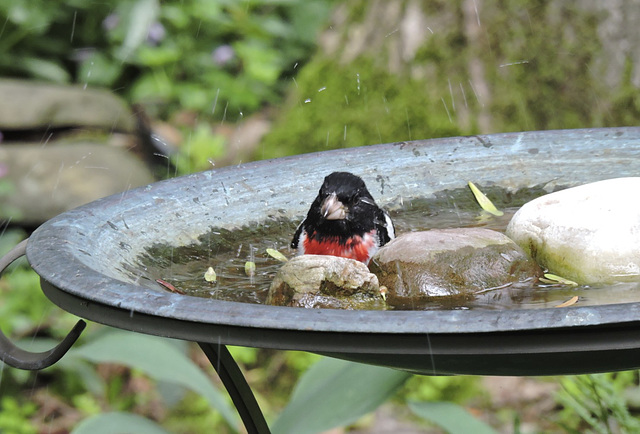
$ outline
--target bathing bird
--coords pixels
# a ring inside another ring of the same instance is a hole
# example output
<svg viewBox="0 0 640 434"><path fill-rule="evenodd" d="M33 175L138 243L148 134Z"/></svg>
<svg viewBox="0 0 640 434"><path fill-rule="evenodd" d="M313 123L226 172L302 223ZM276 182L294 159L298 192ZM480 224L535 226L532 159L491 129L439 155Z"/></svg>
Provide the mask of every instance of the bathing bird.
<svg viewBox="0 0 640 434"><path fill-rule="evenodd" d="M349 172L335 172L326 176L317 196L311 205L306 217L299 225L290 246L301 254L330 255L354 259L367 264L379 248L395 237L395 231L393 223L387 212L378 206L361 178Z"/></svg>

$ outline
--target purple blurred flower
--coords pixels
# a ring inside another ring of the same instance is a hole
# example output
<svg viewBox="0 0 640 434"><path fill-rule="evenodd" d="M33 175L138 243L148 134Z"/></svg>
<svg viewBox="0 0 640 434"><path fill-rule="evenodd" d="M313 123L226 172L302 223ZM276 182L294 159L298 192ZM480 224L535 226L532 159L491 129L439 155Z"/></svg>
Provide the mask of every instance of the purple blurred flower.
<svg viewBox="0 0 640 434"><path fill-rule="evenodd" d="M163 25L159 22L153 22L150 27L147 36L147 42L151 45L156 45L164 39L166 35L166 31Z"/></svg>
<svg viewBox="0 0 640 434"><path fill-rule="evenodd" d="M96 52L96 49L93 47L84 47L73 50L71 57L72 61L81 62L91 59Z"/></svg>
<svg viewBox="0 0 640 434"><path fill-rule="evenodd" d="M0 163L0 179L8 174L8 167L6 164L2 163Z"/></svg>
<svg viewBox="0 0 640 434"><path fill-rule="evenodd" d="M235 52L233 48L229 45L221 45L216 48L212 53L212 58L215 64L221 67L225 66L228 63L235 58Z"/></svg>
<svg viewBox="0 0 640 434"><path fill-rule="evenodd" d="M117 14L114 13L109 15L102 21L102 26L104 30L109 31L113 30L119 24L120 18Z"/></svg>

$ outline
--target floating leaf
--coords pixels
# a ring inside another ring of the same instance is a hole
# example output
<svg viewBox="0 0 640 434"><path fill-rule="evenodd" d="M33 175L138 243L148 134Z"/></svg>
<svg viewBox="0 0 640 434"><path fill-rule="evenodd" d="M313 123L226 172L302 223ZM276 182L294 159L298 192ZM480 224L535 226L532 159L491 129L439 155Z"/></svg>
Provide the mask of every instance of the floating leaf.
<svg viewBox="0 0 640 434"><path fill-rule="evenodd" d="M381 286L379 289L380 294L383 300L386 301L387 297L387 294L388 290L386 286Z"/></svg>
<svg viewBox="0 0 640 434"><path fill-rule="evenodd" d="M156 279L156 282L172 292L183 295L185 294L184 292L178 289L172 284L168 282L161 279Z"/></svg>
<svg viewBox="0 0 640 434"><path fill-rule="evenodd" d="M494 204L469 180L468 184L477 201L482 208L484 210L496 216L502 216L504 213L496 208Z"/></svg>
<svg viewBox="0 0 640 434"><path fill-rule="evenodd" d="M558 283L566 285L574 286L578 286L579 285L575 282L570 280L550 273L545 273L543 277L547 279L553 283Z"/></svg>
<svg viewBox="0 0 640 434"><path fill-rule="evenodd" d="M205 281L210 282L216 282L217 278L217 276L214 269L211 267L210 266L204 274L204 277Z"/></svg>
<svg viewBox="0 0 640 434"><path fill-rule="evenodd" d="M245 274L250 277L253 277L255 274L256 267L255 263L251 261L247 261L245 264Z"/></svg>
<svg viewBox="0 0 640 434"><path fill-rule="evenodd" d="M577 303L579 299L579 297L577 296L575 296L570 299L558 305L554 306L554 307L558 308L567 307Z"/></svg>
<svg viewBox="0 0 640 434"><path fill-rule="evenodd" d="M287 262L288 260L282 253L277 250L269 248L266 249L267 254L274 258L275 259L282 262Z"/></svg>

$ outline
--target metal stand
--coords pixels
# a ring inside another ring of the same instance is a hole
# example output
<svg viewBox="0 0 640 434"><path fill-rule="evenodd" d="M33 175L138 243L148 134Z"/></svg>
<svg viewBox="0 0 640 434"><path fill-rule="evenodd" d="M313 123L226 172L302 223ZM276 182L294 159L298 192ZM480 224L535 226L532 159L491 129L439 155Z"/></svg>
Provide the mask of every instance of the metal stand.
<svg viewBox="0 0 640 434"><path fill-rule="evenodd" d="M39 370L50 366L57 362L71 347L76 341L84 329L87 323L80 319L66 337L55 347L48 351L39 353L30 352L19 348L15 345L0 331L0 360L10 366L21 369L28 370ZM14 261L25 254L27 242L29 240L24 240L13 248L13 249L0 259L0 274Z"/></svg>
<svg viewBox="0 0 640 434"><path fill-rule="evenodd" d="M270 434L269 428L260 409L252 391L239 367L229 352L225 345L218 345L199 342L199 345L215 369L228 392L249 434Z"/></svg>
<svg viewBox="0 0 640 434"><path fill-rule="evenodd" d="M239 367L225 346L199 342L199 345L217 372L229 394L249 434L270 434L269 428L250 388ZM68 351L78 338L87 324L80 319L63 341L51 350L40 353L34 353L23 350L14 345L0 330L0 361L18 369L33 370L43 369L54 364ZM27 239L16 246L0 260L0 274L14 261L25 254Z"/></svg>

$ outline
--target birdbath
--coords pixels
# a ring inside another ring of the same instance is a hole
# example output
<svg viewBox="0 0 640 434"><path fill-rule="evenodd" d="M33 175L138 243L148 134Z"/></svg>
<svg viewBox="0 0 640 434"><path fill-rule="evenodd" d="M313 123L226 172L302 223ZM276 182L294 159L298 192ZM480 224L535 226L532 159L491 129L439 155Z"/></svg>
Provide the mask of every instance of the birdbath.
<svg viewBox="0 0 640 434"><path fill-rule="evenodd" d="M84 319L135 332L197 342L220 375L249 432L268 432L268 427L250 389L225 345L304 351L426 375L550 375L590 373L640 368L640 303L611 300L606 304L548 308L359 311L281 307L196 297L169 292L136 268L140 257L158 242L177 247L191 244L213 228L230 231L278 220L300 221L327 173L345 169L362 177L380 206L443 197L466 187L467 182L511 192L533 189L549 191L610 178L640 174L640 128L615 128L512 133L403 142L317 153L245 164L176 178L108 197L57 216L39 227L28 240L0 263L1 267L26 251L27 260L40 277L42 290L53 303ZM8 365L36 370L56 362L71 346L83 328L82 320L64 341L50 352L35 355L19 349L0 335L0 356ZM443 199L440 206L454 206Z"/></svg>

